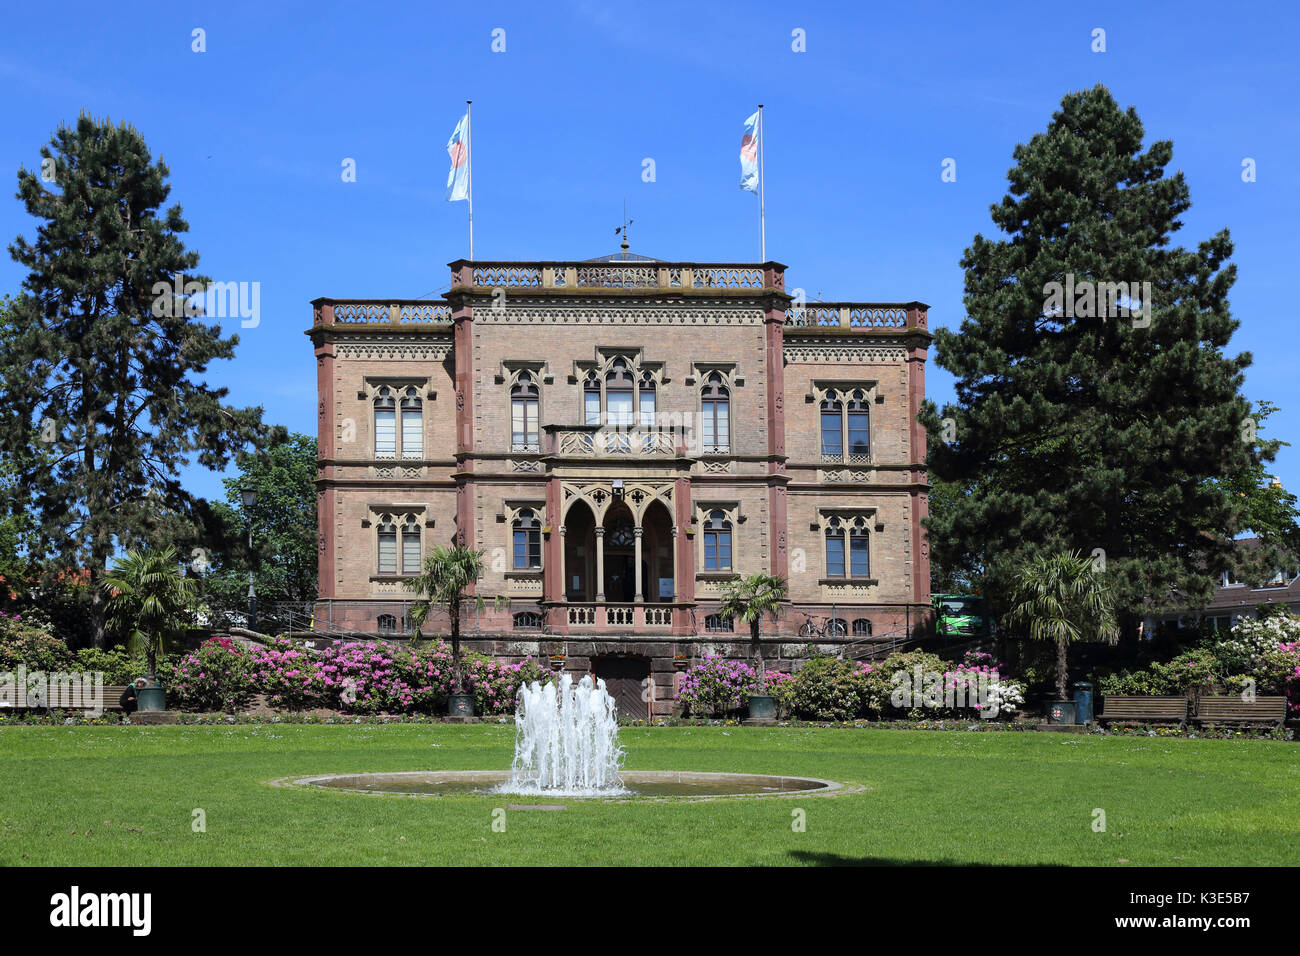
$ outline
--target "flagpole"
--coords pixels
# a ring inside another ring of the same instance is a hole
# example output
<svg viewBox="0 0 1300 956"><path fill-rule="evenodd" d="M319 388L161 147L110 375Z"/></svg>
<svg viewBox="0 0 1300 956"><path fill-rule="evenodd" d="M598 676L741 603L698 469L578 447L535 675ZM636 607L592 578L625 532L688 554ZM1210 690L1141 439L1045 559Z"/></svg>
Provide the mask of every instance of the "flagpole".
<svg viewBox="0 0 1300 956"><path fill-rule="evenodd" d="M760 238L761 250L760 261L766 262L765 233L765 216L763 142L763 104L759 104L758 108L759 118L758 126L759 152L759 185L760 207Z"/></svg>
<svg viewBox="0 0 1300 956"><path fill-rule="evenodd" d="M467 100L466 127L467 194L468 202L469 248L469 260L474 261L473 220L472 175L472 135L471 130L472 122L470 117L472 100Z"/></svg>

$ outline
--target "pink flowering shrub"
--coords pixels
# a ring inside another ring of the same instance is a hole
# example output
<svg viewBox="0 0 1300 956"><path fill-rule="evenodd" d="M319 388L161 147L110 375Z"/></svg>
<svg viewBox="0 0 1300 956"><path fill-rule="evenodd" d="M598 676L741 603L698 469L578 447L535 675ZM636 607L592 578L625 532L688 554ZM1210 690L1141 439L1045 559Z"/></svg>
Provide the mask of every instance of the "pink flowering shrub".
<svg viewBox="0 0 1300 956"><path fill-rule="evenodd" d="M744 707L750 695L770 694L783 703L786 687L792 675L772 670L766 670L766 690L760 687L760 679L754 666L747 662L730 660L714 655L708 655L701 661L688 668L681 678L677 698L689 713L696 716L713 716Z"/></svg>
<svg viewBox="0 0 1300 956"><path fill-rule="evenodd" d="M553 672L530 659L512 664L477 655L464 661L467 692L475 694L476 712L482 715L509 714L515 712L516 694L521 684L536 681L544 683L553 677Z"/></svg>
<svg viewBox="0 0 1300 956"><path fill-rule="evenodd" d="M415 689L406 681L404 671L409 652L397 652L385 645L372 642L349 642L329 646L320 657L320 673L327 704L352 713L387 713L407 711L415 708L416 699Z"/></svg>
<svg viewBox="0 0 1300 956"><path fill-rule="evenodd" d="M250 673L253 690L266 695L268 703L277 708L300 710L320 703L325 695L325 686L319 662L309 653L299 649L286 640L277 640L266 646L257 648L250 659Z"/></svg>
<svg viewBox="0 0 1300 956"><path fill-rule="evenodd" d="M1289 656L1291 660L1289 671L1286 675L1285 692L1288 700L1288 710L1293 716L1300 715L1300 641L1280 643L1277 650L1283 655Z"/></svg>
<svg viewBox="0 0 1300 956"><path fill-rule="evenodd" d="M170 697L183 709L205 711L233 711L246 700L252 688L249 657L238 644L227 638L217 637L204 642L197 651L183 656L176 664L167 689Z"/></svg>
<svg viewBox="0 0 1300 956"><path fill-rule="evenodd" d="M440 641L412 649L395 650L380 644L357 642L331 647L323 654L320 671L327 700L347 711L358 713L440 713L445 707L454 683L450 647ZM482 715L513 714L517 689L524 681L549 680L552 673L532 660L511 664L471 652L462 653L462 671L465 692L475 696L476 712Z"/></svg>
<svg viewBox="0 0 1300 956"><path fill-rule="evenodd" d="M465 692L474 695L476 713L484 716L514 713L515 695L521 683L534 681L545 682L553 676L551 671L531 659L515 663L509 663L472 652L462 652L462 674ZM445 706L452 690L453 676L450 648L441 640L410 654L405 673L406 680L414 690L417 711L438 712Z"/></svg>

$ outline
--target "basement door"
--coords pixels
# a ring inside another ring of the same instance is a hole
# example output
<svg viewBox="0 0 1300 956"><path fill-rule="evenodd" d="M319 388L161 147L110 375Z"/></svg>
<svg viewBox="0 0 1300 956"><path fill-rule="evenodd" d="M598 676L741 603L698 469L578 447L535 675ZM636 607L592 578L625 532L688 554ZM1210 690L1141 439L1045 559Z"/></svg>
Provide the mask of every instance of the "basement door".
<svg viewBox="0 0 1300 956"><path fill-rule="evenodd" d="M650 672L650 664L646 658L634 657L605 657L592 659L592 669L595 676L605 681L607 690L615 700L617 717L625 719L649 719L648 693Z"/></svg>

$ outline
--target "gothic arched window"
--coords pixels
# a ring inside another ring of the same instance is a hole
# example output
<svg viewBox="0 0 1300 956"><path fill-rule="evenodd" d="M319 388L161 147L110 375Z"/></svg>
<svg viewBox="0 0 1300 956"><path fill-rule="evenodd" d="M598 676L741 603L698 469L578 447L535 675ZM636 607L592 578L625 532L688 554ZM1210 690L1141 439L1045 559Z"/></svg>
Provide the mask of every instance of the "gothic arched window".
<svg viewBox="0 0 1300 956"><path fill-rule="evenodd" d="M375 459L396 459L396 404L394 392L386 385L376 391L374 402L375 442Z"/></svg>
<svg viewBox="0 0 1300 956"><path fill-rule="evenodd" d="M513 541L512 562L514 570L537 570L542 568L542 559L540 525L532 509L522 509L515 516L512 529Z"/></svg>
<svg viewBox="0 0 1300 956"><path fill-rule="evenodd" d="M417 386L410 386L402 390L401 401L401 414L402 430L401 439L403 459L423 459L423 449L422 403Z"/></svg>
<svg viewBox="0 0 1300 956"><path fill-rule="evenodd" d="M702 453L728 453L730 449L730 414L729 393L724 376L719 372L714 371L708 376L701 393L702 409Z"/></svg>
<svg viewBox="0 0 1300 956"><path fill-rule="evenodd" d="M705 571L726 571L732 569L732 525L723 510L713 510L704 524L703 542Z"/></svg>
<svg viewBox="0 0 1300 956"><path fill-rule="evenodd" d="M539 389L531 374L527 372L520 372L511 391L511 440L512 450L537 452L540 448L538 429L539 413Z"/></svg>

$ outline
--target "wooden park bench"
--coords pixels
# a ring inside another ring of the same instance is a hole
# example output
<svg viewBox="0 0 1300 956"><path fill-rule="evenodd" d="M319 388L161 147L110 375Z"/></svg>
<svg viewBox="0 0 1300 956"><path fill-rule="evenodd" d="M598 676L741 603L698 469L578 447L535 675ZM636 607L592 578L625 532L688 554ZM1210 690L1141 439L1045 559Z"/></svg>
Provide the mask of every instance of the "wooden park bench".
<svg viewBox="0 0 1300 956"><path fill-rule="evenodd" d="M84 711L92 709L92 701L86 700L73 702L72 706L57 702L52 705L48 701L40 702L27 699L25 694L20 691L18 702L0 704L0 708L18 710L75 710ZM104 712L119 712L123 710L121 699L126 689L126 685L103 685L102 708Z"/></svg>
<svg viewBox="0 0 1300 956"><path fill-rule="evenodd" d="M1199 698L1195 720L1202 725L1255 726L1271 724L1281 729L1286 717L1286 699L1281 696L1258 697L1252 701L1243 700L1239 695L1203 696Z"/></svg>
<svg viewBox="0 0 1300 956"><path fill-rule="evenodd" d="M1185 696L1126 696L1108 695L1103 698L1103 711L1098 717L1099 721L1119 723L1175 723L1181 727L1187 722L1189 703Z"/></svg>

